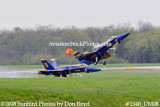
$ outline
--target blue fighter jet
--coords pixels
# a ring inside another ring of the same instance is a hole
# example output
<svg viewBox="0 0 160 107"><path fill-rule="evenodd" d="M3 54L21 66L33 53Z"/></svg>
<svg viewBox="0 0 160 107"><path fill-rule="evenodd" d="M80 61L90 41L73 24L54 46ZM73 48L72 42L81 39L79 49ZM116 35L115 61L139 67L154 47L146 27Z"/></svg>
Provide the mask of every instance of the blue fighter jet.
<svg viewBox="0 0 160 107"><path fill-rule="evenodd" d="M87 52L87 51L83 53L81 53L77 51L76 51L73 53L75 57L76 58L81 62L79 63L83 63L89 65L93 63L96 65L99 61L110 57L115 55L117 52L116 48L115 46L117 45L125 38L131 33L129 32L127 33L125 33L117 36L113 36L107 40L107 41L103 43L99 46L97 46L93 52ZM110 54L108 51L111 49L115 51L114 52L113 54ZM104 60L103 65L107 64L106 63Z"/></svg>
<svg viewBox="0 0 160 107"><path fill-rule="evenodd" d="M89 66L85 64L80 64L68 66L59 66L55 59L50 59L51 61L51 63L49 63L45 60L47 59L41 59L41 61L43 64L45 68L45 70L39 70L38 74L39 72L39 74L50 75L54 75L56 77L67 77L68 74L77 73L83 74L93 72L101 71L101 69Z"/></svg>

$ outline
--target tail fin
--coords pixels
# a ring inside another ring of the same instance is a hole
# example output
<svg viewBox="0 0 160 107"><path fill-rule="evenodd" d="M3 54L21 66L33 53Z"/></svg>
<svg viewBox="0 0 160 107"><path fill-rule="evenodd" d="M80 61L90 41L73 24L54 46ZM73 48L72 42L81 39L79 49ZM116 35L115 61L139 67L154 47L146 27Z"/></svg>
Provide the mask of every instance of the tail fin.
<svg viewBox="0 0 160 107"><path fill-rule="evenodd" d="M50 59L51 62L50 63L52 67L58 67L59 66L56 60L57 59Z"/></svg>
<svg viewBox="0 0 160 107"><path fill-rule="evenodd" d="M81 53L77 51L76 50L73 54L75 57L76 58L79 60L79 56L81 56Z"/></svg>
<svg viewBox="0 0 160 107"><path fill-rule="evenodd" d="M54 70L54 67L51 66L46 60L47 59L40 59L47 71L48 70Z"/></svg>

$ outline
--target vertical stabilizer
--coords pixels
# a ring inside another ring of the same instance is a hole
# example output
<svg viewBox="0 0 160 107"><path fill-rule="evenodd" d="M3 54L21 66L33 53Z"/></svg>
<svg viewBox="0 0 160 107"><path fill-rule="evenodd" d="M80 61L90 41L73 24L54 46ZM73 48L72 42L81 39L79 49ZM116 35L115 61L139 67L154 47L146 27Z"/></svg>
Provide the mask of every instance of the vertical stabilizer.
<svg viewBox="0 0 160 107"><path fill-rule="evenodd" d="M48 70L54 70L54 67L49 64L46 60L47 59L40 59L47 71Z"/></svg>
<svg viewBox="0 0 160 107"><path fill-rule="evenodd" d="M59 66L56 60L57 59L52 58L54 59L50 59L51 62L50 63L52 67L58 67Z"/></svg>

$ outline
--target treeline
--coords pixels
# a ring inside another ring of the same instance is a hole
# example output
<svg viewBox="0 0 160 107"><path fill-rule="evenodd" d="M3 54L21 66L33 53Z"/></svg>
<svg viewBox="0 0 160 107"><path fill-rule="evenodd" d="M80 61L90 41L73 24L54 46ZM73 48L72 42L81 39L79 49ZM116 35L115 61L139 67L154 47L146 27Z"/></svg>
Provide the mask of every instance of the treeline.
<svg viewBox="0 0 160 107"><path fill-rule="evenodd" d="M41 64L40 59L43 58L49 59L52 58L56 58L60 64L68 64L69 62L70 57L66 57L66 56L65 52L68 47L48 46L50 42L68 42L68 36L67 32L71 32L71 41L76 42L82 41L95 42L102 43L106 41L112 36L118 35L127 32L131 32L131 34L124 40L117 47L118 51L117 55L113 57L106 60L109 63L159 63L160 61L160 27L156 27L152 25L152 24L148 22L144 22L140 21L138 24L138 28L133 28L129 23L121 25L117 25L117 26L112 25L101 28L96 27L78 28L74 27L66 28L56 28L52 26L40 26L35 29L22 29L18 27L16 27L12 30L1 30L0 33L0 65L12 64ZM92 47L87 46L87 47L82 46L80 47L72 47L72 48L75 52L76 50L81 52L88 51L92 51ZM72 54L71 61L73 63L78 63L77 59L74 59Z"/></svg>

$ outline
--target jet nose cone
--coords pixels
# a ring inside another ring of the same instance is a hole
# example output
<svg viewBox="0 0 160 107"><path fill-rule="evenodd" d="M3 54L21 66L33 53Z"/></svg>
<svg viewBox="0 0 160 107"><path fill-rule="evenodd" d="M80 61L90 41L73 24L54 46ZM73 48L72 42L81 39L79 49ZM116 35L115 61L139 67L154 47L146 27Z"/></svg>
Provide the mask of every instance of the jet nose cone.
<svg viewBox="0 0 160 107"><path fill-rule="evenodd" d="M92 70L93 72L100 71L101 71L101 69L93 67Z"/></svg>
<svg viewBox="0 0 160 107"><path fill-rule="evenodd" d="M122 34L118 36L117 35L117 39L119 42L125 38L131 33L129 32Z"/></svg>
<svg viewBox="0 0 160 107"><path fill-rule="evenodd" d="M101 71L101 69L97 68L96 67L94 71Z"/></svg>
<svg viewBox="0 0 160 107"><path fill-rule="evenodd" d="M88 72L94 72L101 71L101 69L94 67L88 66L87 69Z"/></svg>

